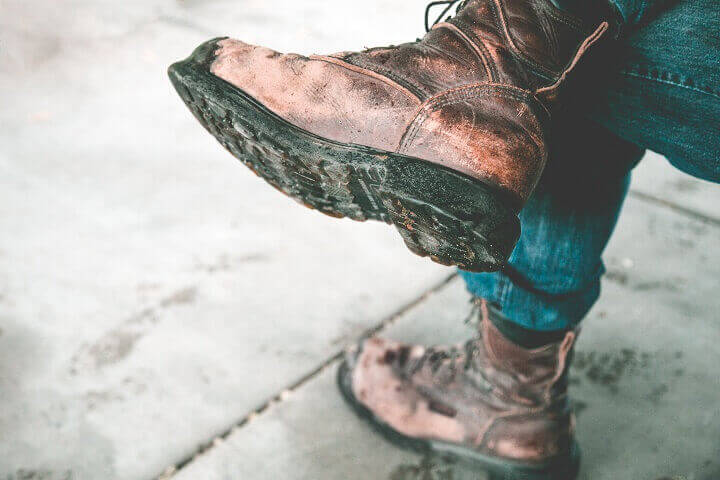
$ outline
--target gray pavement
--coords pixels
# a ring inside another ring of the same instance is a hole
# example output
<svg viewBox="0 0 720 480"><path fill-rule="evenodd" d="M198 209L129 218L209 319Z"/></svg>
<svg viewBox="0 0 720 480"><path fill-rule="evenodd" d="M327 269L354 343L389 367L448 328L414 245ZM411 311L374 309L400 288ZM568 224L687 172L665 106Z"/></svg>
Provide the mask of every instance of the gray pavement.
<svg viewBox="0 0 720 480"><path fill-rule="evenodd" d="M337 353L367 332L376 329L399 339L432 343L458 340L470 333L460 320L467 315L467 295L451 270L407 254L398 236L384 225L332 221L281 196L235 162L192 119L167 82L164 69L208 37L227 34L301 53L342 50L405 41L421 31L421 8L412 0L348 2L150 0L123 2L80 0L73 2L2 0L0 4L0 245L0 480L113 479L375 479L402 480L483 478L462 468L394 449L346 410L332 384ZM585 460L583 479L720 479L719 287L720 188L683 176L651 153L638 169L627 206L606 257L609 269L603 296L586 323L572 377Z"/></svg>

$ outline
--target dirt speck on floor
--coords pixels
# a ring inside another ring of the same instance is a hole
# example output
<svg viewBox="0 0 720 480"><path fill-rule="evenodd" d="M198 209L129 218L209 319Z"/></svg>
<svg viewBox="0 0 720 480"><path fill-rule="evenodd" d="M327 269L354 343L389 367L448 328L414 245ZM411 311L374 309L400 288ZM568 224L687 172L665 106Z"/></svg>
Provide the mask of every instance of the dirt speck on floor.
<svg viewBox="0 0 720 480"><path fill-rule="evenodd" d="M35 469L20 469L10 474L6 478L9 480L74 480L75 478L72 471L69 470L63 471L39 470Z"/></svg>
<svg viewBox="0 0 720 480"><path fill-rule="evenodd" d="M389 480L455 480L453 468L441 459L437 457L428 456L424 456L417 465L398 465L389 476Z"/></svg>

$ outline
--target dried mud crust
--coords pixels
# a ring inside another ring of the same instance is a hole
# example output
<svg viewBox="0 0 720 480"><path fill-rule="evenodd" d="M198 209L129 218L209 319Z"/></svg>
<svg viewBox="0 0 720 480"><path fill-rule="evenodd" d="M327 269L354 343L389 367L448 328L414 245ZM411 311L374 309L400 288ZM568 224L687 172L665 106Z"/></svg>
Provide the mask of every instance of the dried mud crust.
<svg viewBox="0 0 720 480"><path fill-rule="evenodd" d="M371 219L394 224L410 251L445 265L455 265L467 271L493 271L503 267L519 236L518 209L512 200L493 187L454 170L419 159L354 144L345 144L322 138L288 123L241 90L210 73L209 69L217 39L201 45L188 59L172 65L169 70L170 79L182 99L198 120L228 151L275 188L303 204L333 217L345 217L360 221Z"/></svg>
<svg viewBox="0 0 720 480"><path fill-rule="evenodd" d="M466 468L487 473L487 480L574 480L578 477L580 462L580 450L578 444L574 442L568 455L550 460L541 464L525 464L521 462L486 455L472 448L441 441L409 437L399 432L379 418L356 398L352 389L352 370L346 358L339 366L336 379L338 387L345 401L357 415L390 442L401 448L412 450L422 454L437 456L462 463Z"/></svg>

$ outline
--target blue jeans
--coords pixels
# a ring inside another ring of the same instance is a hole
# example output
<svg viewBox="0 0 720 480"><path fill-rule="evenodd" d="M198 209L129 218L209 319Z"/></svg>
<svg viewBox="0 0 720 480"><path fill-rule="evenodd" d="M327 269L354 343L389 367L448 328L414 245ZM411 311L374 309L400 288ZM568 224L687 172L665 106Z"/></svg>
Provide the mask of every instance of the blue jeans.
<svg viewBox="0 0 720 480"><path fill-rule="evenodd" d="M460 272L470 292L493 303L513 322L532 330L550 331L576 327L600 295L600 281L604 268L601 256L614 228L629 186L630 172L647 149L663 154L671 164L688 174L720 183L720 10L715 0L614 0L624 26L618 44L613 48L612 63L602 62L603 71L594 76L596 83L583 84L584 96L572 102L583 106L556 120L555 133L546 169L536 190L521 214L522 234L506 268L496 273ZM590 0L566 0L562 3L570 9Z"/></svg>

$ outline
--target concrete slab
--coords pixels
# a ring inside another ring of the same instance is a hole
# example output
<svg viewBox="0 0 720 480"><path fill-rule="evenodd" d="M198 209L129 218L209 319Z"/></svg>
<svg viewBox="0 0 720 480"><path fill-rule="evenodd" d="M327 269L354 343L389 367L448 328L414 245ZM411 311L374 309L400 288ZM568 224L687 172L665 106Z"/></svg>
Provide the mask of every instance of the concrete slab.
<svg viewBox="0 0 720 480"><path fill-rule="evenodd" d="M414 0L352 2L231 0L74 1L71 8L60 2L0 1L0 90L6 93L0 113L0 286L0 479L146 479L194 454L203 444L333 356L340 348L442 280L449 271L408 254L395 234L384 226L330 221L281 197L235 163L189 115L165 79L165 67L208 37L226 34L300 53L336 51L405 41L421 33L422 17ZM587 453L599 459L586 467L602 478L632 460L633 444L610 441L613 406L630 407L624 436L647 447L637 457L659 472L710 480L718 465L706 462L708 448L717 448L717 413L705 399L718 383L706 373L717 359L717 333L709 319L717 319L717 232L706 222L693 222L634 201L623 223L638 227L622 227L610 255L610 286L587 329L602 323L577 374L579 400L587 404L580 420ZM325 372L297 392L292 420L262 432L262 424L284 411L285 402L239 432L260 427L257 455L276 453L283 444L287 451L271 471L340 479L344 468L357 478L447 478L447 468L389 448L348 417ZM457 319L465 314L464 293L459 283L401 322L394 334L427 342L466 336ZM699 182L654 190L660 183L641 173L636 184L640 192L669 192L672 201L710 216L717 202ZM226 450L211 448L204 471L194 462L181 472L201 472L193 478L235 478L233 462L223 471L213 467L216 458L245 458L246 440L239 440L240 454L229 439ZM595 383L604 358L627 363L618 379ZM696 354L673 346L671 339L689 337L678 326L688 324L698 334ZM320 412L327 417L325 435L310 437ZM301 451L317 454L301 468L293 468ZM630 318L631 332L615 338L624 318ZM634 358L614 346L637 343ZM686 442L687 456L678 460L679 442ZM369 454L343 464L358 449ZM332 437L339 450L318 444ZM643 361L655 372L644 378ZM287 450L306 443L306 450ZM454 480L466 474L452 470Z"/></svg>
<svg viewBox="0 0 720 480"><path fill-rule="evenodd" d="M196 458L172 478L182 480L202 478L207 480L238 479L377 479L405 480L478 478L472 475L458 476L465 473L432 459L423 459L413 453L398 449L387 443L348 409L335 388L336 361L309 382L287 396L285 400L273 406ZM439 340L460 339L468 335L468 329L455 317L468 302L460 280L456 278L450 288L445 288L399 319L396 327L405 333L414 332L422 339L435 338Z"/></svg>
<svg viewBox="0 0 720 480"><path fill-rule="evenodd" d="M283 198L234 161L192 118L166 80L166 65L183 56L210 34L165 19L168 13L193 8L185 2L142 2L120 7L117 2L78 2L77 9L45 1L46 9L25 1L2 2L3 41L0 87L5 93L0 121L0 375L0 478L141 479L155 476L337 352L351 338L372 327L448 275L450 270L408 254L399 237L386 226L331 220Z"/></svg>
<svg viewBox="0 0 720 480"><path fill-rule="evenodd" d="M234 0L180 0L172 8L162 10L162 21L219 36L231 36L252 44L261 44L280 51L306 54L356 50L375 46L404 43L424 33L424 10L415 0L397 0L387 1L373 0L362 2L336 2L329 4L320 0L297 1L281 0L270 4L262 0L246 0L241 3Z"/></svg>
<svg viewBox="0 0 720 480"><path fill-rule="evenodd" d="M578 434L585 454L581 480L654 479L714 480L719 478L720 410L716 402L720 384L715 367L720 359L720 345L717 326L720 301L715 294L720 273L720 261L715 253L718 229L635 198L630 201L607 255L611 270L603 296L586 321L571 375L572 391L579 414ZM298 390L186 466L175 475L178 480L246 478L327 479L335 478L404 480L485 478L480 474L434 459L424 459L389 445L346 409L332 382L333 369L327 369ZM469 311L462 282L456 281L396 321L382 333L396 339L427 343L458 342L470 333L461 320Z"/></svg>
<svg viewBox="0 0 720 480"><path fill-rule="evenodd" d="M672 208L678 208L699 217L704 217L715 224L720 226L720 185L694 178L672 167L665 158L652 152L648 152L636 169L633 178L632 187L633 195L663 203Z"/></svg>

